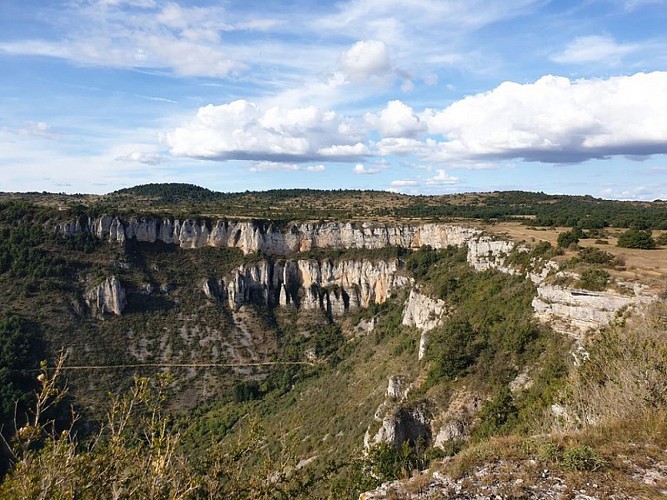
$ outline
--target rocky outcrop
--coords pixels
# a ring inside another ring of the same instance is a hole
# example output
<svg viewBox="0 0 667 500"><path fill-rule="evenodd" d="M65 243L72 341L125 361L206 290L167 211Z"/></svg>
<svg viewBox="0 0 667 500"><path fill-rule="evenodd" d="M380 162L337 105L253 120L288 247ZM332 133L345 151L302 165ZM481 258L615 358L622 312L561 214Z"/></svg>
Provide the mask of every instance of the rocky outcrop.
<svg viewBox="0 0 667 500"><path fill-rule="evenodd" d="M425 354L428 338L427 339L428 332L442 323L443 317L446 311L446 303L439 299L433 299L421 293L415 289L412 289L407 300L403 311L402 324L408 326L413 326L421 331L418 354L418 359L422 359Z"/></svg>
<svg viewBox="0 0 667 500"><path fill-rule="evenodd" d="M277 305L292 306L302 309L320 309L333 316L367 307L373 303L384 303L394 290L410 283L410 279L398 272L400 266L398 260L321 260L308 259L306 260L279 260L274 262L267 260L242 265L229 277L226 292L228 303L234 309L246 303L257 303L272 307Z"/></svg>
<svg viewBox="0 0 667 500"><path fill-rule="evenodd" d="M210 300L214 302L218 302L222 301L227 298L226 290L224 285L224 281L221 280L219 281L213 278L207 278L202 284L202 290L205 296Z"/></svg>
<svg viewBox="0 0 667 500"><path fill-rule="evenodd" d="M409 407L403 406L398 406L391 413L384 417L380 428L375 435L367 441L367 446L372 446L381 442L387 442L399 448L405 442L414 445L421 441L423 445L431 442L430 422L432 418L428 409L424 404Z"/></svg>
<svg viewBox="0 0 667 500"><path fill-rule="evenodd" d="M444 248L450 245L460 246L472 240L493 241L487 237L483 237L480 230L461 226L429 223L423 224L385 224L342 222L318 223L287 223L219 220L215 222L209 221L143 218L122 219L117 217L104 216L93 219L62 222L56 225L55 233L70 235L87 230L97 237L112 242L120 242L130 239L147 242L161 242L178 245L184 248L197 248L205 246L239 248L246 254L261 252L267 255L285 256L314 249L378 249L390 246L400 246L406 248L419 248L426 245L436 248ZM473 261L487 257L480 255L474 257ZM481 246L479 252L485 251Z"/></svg>
<svg viewBox="0 0 667 500"><path fill-rule="evenodd" d="M537 288L537 294L532 302L532 306L538 319L551 325L557 331L579 337L587 331L606 325L615 318L617 313L628 308L653 301L654 297L642 294L640 289L623 294L610 290L598 292L580 289L567 288L552 284L542 283Z"/></svg>
<svg viewBox="0 0 667 500"><path fill-rule="evenodd" d="M111 276L95 287L86 292L85 297L89 307L96 313L101 315L105 313L109 313L117 315L121 315L124 309L127 304L125 291L117 277Z"/></svg>
<svg viewBox="0 0 667 500"><path fill-rule="evenodd" d="M476 416L481 409L484 401L478 394L464 390L461 390L454 393L450 399L447 409L433 420L432 427L432 431L435 437L433 442L433 446L445 449L450 442L455 441L467 440L470 436L470 431L472 427Z"/></svg>
<svg viewBox="0 0 667 500"><path fill-rule="evenodd" d="M431 412L426 401L409 404L405 404L405 400L414 387L409 378L403 375L398 375L389 378L387 389L385 393L385 401L380 404L374 415L375 425L380 427L373 431L373 424L367 429L364 439L364 445L367 449L382 442L386 442L398 447L407 442L412 445L421 441L424 445L431 442L431 430L430 423L432 419Z"/></svg>

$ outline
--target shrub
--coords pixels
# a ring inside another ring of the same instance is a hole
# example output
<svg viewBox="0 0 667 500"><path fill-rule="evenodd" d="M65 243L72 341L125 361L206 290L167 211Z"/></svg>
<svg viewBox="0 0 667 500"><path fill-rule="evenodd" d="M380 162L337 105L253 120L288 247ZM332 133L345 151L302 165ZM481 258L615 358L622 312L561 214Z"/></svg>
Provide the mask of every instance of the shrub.
<svg viewBox="0 0 667 500"><path fill-rule="evenodd" d="M585 236L582 230L578 228L573 228L572 230L558 234L557 243L559 247L564 248L568 248L572 245L578 244L579 240Z"/></svg>
<svg viewBox="0 0 667 500"><path fill-rule="evenodd" d="M602 291L606 289L609 282L610 276L608 272L597 268L592 268L584 270L581 274L581 277L577 284L581 288L593 291Z"/></svg>
<svg viewBox="0 0 667 500"><path fill-rule="evenodd" d="M579 445L568 449L563 453L562 464L565 468L580 471L594 471L600 468L604 464L603 460L595 450L588 446L583 445Z"/></svg>
<svg viewBox="0 0 667 500"><path fill-rule="evenodd" d="M614 260L614 256L610 253L593 247L589 247L579 250L579 256L582 262L593 264L609 264Z"/></svg>
<svg viewBox="0 0 667 500"><path fill-rule="evenodd" d="M617 246L626 248L647 249L653 249L657 246L656 241L652 238L650 230L645 230L629 229L620 235L618 239Z"/></svg>
<svg viewBox="0 0 667 500"><path fill-rule="evenodd" d="M507 386L503 386L495 398L485 403L479 415L481 421L475 432L476 437L485 438L495 435L507 433L513 427L517 420L518 410L514 402L512 394Z"/></svg>

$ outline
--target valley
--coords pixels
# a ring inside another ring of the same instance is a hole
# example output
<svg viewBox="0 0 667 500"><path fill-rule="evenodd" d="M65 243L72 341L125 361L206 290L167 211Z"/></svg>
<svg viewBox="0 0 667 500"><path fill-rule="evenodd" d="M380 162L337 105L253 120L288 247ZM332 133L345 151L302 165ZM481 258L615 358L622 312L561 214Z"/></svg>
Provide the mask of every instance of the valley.
<svg viewBox="0 0 667 500"><path fill-rule="evenodd" d="M664 203L638 204L524 193L498 193L419 199L389 193L311 192L223 194L181 185L147 185L99 197L3 193L1 200L0 309L5 337L23 339L8 356L21 362L4 375L9 389L3 396L3 422L11 429L13 400L19 398L21 412L31 416L31 393L45 384L36 378L42 358L53 368L60 353L66 355L55 385L68 388L67 399L79 417L71 431L65 398L40 423L18 422L17 428L36 429L39 447L6 430L7 443L14 442L13 468L0 490L11 498L50 472L45 465L67 451L74 464L62 484L92 497L114 487L125 494L136 486L142 497L234 498L391 498L391 488L406 496L430 487L435 498L450 488L481 495L480 467L500 477L515 466L525 470L525 486L499 481L499 494L529 497L543 463L571 490L595 494L587 485L602 472L629 496L658 494L667 484L664 473L666 444L664 303L667 249L664 243L651 250L616 247L618 236L640 221L662 243L667 217ZM611 457L619 447L637 467L640 454L630 453L631 442L650 450L654 484L637 478ZM612 410L602 393L622 382L642 387ZM609 219L626 217L626 226L615 227L592 221L589 203L607 206ZM150 480L141 486L123 463L137 452ZM97 461L114 471L94 488L81 490L85 475L93 475ZM544 224L558 204L570 208L570 225ZM638 367L633 379L608 360L624 358L615 349L627 345L623 365ZM125 416L133 424L112 440L125 404L137 406ZM596 438L596 431L620 425L619 443ZM579 227L577 242L561 247L562 234ZM585 448L581 466L568 466L568 456ZM180 483L157 465L167 456ZM427 468L424 478L404 481ZM639 335L649 322L653 333ZM118 452L115 465L104 462ZM469 486L455 482L468 476ZM584 399L596 406L581 408Z"/></svg>

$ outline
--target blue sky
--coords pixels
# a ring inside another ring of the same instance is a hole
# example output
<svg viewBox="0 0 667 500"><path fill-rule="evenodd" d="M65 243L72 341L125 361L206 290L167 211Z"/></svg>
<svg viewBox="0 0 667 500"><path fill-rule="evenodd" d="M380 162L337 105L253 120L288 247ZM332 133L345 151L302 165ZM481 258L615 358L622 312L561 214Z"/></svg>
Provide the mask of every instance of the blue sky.
<svg viewBox="0 0 667 500"><path fill-rule="evenodd" d="M667 199L667 0L403 0L295 1L30 0L0 0L0 191L33 191L106 193L122 187L151 182L189 182L225 192L293 187L375 189L424 194L517 189L624 199Z"/></svg>

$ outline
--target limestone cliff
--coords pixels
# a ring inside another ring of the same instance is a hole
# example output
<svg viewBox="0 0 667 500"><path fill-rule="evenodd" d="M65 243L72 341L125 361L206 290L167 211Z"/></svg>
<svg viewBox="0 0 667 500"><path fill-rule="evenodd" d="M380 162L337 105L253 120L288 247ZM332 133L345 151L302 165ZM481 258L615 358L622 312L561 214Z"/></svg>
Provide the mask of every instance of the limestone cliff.
<svg viewBox="0 0 667 500"><path fill-rule="evenodd" d="M246 254L261 252L267 255L285 256L314 249L344 249L355 248L378 249L390 246L413 248L429 245L434 248L443 248L449 245L459 246L481 236L481 230L461 226L429 223L423 224L385 224L342 222L316 223L302 223L292 222L284 224L269 222L219 220L215 222L206 221L141 218L122 219L117 217L104 216L84 222L78 221L60 222L54 229L56 233L69 235L87 230L99 238L114 242L121 242L127 239L149 242L161 241L165 243L178 245L184 248L196 248L205 246L239 248Z"/></svg>
<svg viewBox="0 0 667 500"><path fill-rule="evenodd" d="M69 235L87 230L99 238L122 243L129 239L146 242L162 242L188 248L209 246L221 248L238 248L245 254L261 253L265 255L286 257L292 254L317 249L379 249L390 245L413 249L428 245L435 249L466 245L468 265L479 271L493 269L512 274L521 272L505 263L512 250L529 251L526 246L488 236L478 229L449 224L425 223L393 223L389 224L341 222L318 223L239 221L220 220L216 221L145 218L102 217L62 222L55 226L55 233ZM266 304L293 304L299 307L324 309L334 315L385 300L395 272L387 270L368 271L368 262L365 269L351 269L350 265L287 260L273 264L263 263L244 266L225 284L221 282L217 292L210 288L206 292L209 297L226 298L233 306L256 300ZM620 309L648 301L641 293L626 295L609 292L599 294L544 285L545 278L557 268L557 264L548 262L539 269L524 274L538 286L538 295L533 302L537 319L554 323L557 329L579 335L589 328L606 325ZM413 324L425 332L431 327L412 314L404 318L405 324ZM436 302L427 306L421 299L428 316L440 316L441 305ZM419 352L422 356L427 336L422 336ZM418 304L417 295L410 295Z"/></svg>
<svg viewBox="0 0 667 500"><path fill-rule="evenodd" d="M409 283L410 279L398 272L401 263L395 259L386 261L358 260L339 260L341 261L305 259L303 260L280 260L273 262L268 260L242 265L227 279L226 294L230 307L235 309L246 303L260 303L270 307L278 305L286 306L291 305L301 309L320 309L334 316L367 307L373 303L382 303L388 299L392 291Z"/></svg>
<svg viewBox="0 0 667 500"><path fill-rule="evenodd" d="M86 292L85 298L90 308L97 314L111 313L117 315L121 315L124 309L127 304L125 291L117 277L111 276L95 287Z"/></svg>
<svg viewBox="0 0 667 500"><path fill-rule="evenodd" d="M606 325L613 320L619 311L655 300L654 297L642 294L640 289L624 294L611 290L601 291L593 291L571 288L545 283L541 283L537 288L537 294L532 303L536 317L542 321L550 323L555 330L575 336L579 336L591 329Z"/></svg>
<svg viewBox="0 0 667 500"><path fill-rule="evenodd" d="M403 311L402 324L408 326L413 326L421 331L418 354L418 359L422 359L426 350L428 332L441 324L446 310L446 303L439 299L433 299L423 294L416 289L412 289L407 300Z"/></svg>

